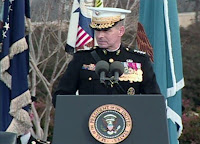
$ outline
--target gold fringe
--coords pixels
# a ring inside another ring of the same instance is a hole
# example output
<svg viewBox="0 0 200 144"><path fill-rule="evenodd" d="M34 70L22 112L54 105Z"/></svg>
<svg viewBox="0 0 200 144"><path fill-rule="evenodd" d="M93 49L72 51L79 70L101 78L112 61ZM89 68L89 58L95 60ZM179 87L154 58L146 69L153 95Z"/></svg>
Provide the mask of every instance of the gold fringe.
<svg viewBox="0 0 200 144"><path fill-rule="evenodd" d="M11 89L11 79L12 79L11 75L7 72L5 71L9 69L10 65L10 59L12 59L14 55L18 54L22 52L27 49L28 49L28 44L27 46L26 40L27 39L23 38L19 40L12 45L10 49L10 52L9 56L5 56L0 62L1 67L0 72L0 80L1 80L5 83L7 87Z"/></svg>
<svg viewBox="0 0 200 144"><path fill-rule="evenodd" d="M23 38L19 40L13 44L10 48L10 53L9 56L11 60L15 54L16 55L28 49L28 46L25 38Z"/></svg>
<svg viewBox="0 0 200 144"><path fill-rule="evenodd" d="M7 87L11 89L11 77L9 73L5 71L10 67L10 61L8 56L5 56L0 62L0 66L1 64L0 69L0 80L4 82L5 83Z"/></svg>
<svg viewBox="0 0 200 144"><path fill-rule="evenodd" d="M17 134L18 136L23 135L27 132L27 129L28 131L31 127L31 126L21 122L14 118L12 119L14 120L12 120L10 125L9 126L6 131L8 132L12 132Z"/></svg>
<svg viewBox="0 0 200 144"><path fill-rule="evenodd" d="M0 64L1 68L0 66L1 70L0 68L1 72L0 70L1 74L5 71L10 67L10 63L9 58L10 57L6 56L5 57L1 59Z"/></svg>
<svg viewBox="0 0 200 144"><path fill-rule="evenodd" d="M10 110L10 114L12 115L19 110L25 106L31 103L31 95L29 90L28 90L22 94L14 99L12 101L11 99Z"/></svg>
<svg viewBox="0 0 200 144"><path fill-rule="evenodd" d="M10 112L9 112L13 118L12 122L11 123L6 131L17 133L19 135L23 134L29 129L33 126L32 125L30 117L27 111L23 109L21 109L31 103L31 98L30 91L28 90L22 94L11 101L10 108Z"/></svg>
<svg viewBox="0 0 200 144"><path fill-rule="evenodd" d="M8 72L5 72L0 75L0 79L4 82L9 89L11 89L11 81L12 77L11 76Z"/></svg>

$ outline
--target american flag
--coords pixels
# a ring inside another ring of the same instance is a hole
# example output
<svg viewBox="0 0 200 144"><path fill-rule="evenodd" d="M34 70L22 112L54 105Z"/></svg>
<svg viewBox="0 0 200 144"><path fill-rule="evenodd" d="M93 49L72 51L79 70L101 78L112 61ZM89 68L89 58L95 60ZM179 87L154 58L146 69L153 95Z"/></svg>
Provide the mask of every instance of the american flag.
<svg viewBox="0 0 200 144"><path fill-rule="evenodd" d="M1 0L0 3L1 11L0 15L2 27L0 27L0 41L1 45L0 50L1 48L0 55L0 130L3 131L13 132L21 135L25 133L28 129L32 127L32 124L28 113L25 109L26 106L31 103L31 97L30 92L28 88L28 82L27 77L29 69L29 56L28 58L29 53L28 48L27 41L25 37L25 15L27 19L30 18L30 13L29 0L7 0L3 1Z"/></svg>
<svg viewBox="0 0 200 144"><path fill-rule="evenodd" d="M78 0L78 1L80 5L80 7L74 12L78 12L79 14L78 28L76 42L75 48L78 50L81 50L89 48L93 46L94 46L94 32L90 27L89 25L91 21L91 12L88 10L84 8L81 7L85 7L84 6L81 1L82 0Z"/></svg>
<svg viewBox="0 0 200 144"><path fill-rule="evenodd" d="M93 47L94 45L94 33L93 29L90 28L89 23L90 25L91 21L92 12L86 8L89 6L95 6L95 3L97 3L99 7L102 7L103 5L103 0L98 0L88 1L88 2L84 0L74 0L72 10L70 21L70 25L69 25L67 42L66 49L67 52L72 53L81 50L87 50Z"/></svg>
<svg viewBox="0 0 200 144"><path fill-rule="evenodd" d="M79 24L78 29L77 37L76 46L78 48L85 46L84 45L93 40L93 36L92 38Z"/></svg>

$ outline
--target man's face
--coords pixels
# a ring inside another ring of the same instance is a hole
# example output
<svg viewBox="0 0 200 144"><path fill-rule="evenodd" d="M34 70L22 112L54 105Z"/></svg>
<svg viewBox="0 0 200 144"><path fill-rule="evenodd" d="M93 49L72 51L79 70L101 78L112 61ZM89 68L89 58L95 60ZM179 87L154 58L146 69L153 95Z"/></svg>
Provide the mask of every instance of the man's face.
<svg viewBox="0 0 200 144"><path fill-rule="evenodd" d="M124 33L124 26L119 26L117 25L111 28L106 31L95 31L96 37L97 42L100 48L105 48L111 50L115 50L120 47L121 42L121 38Z"/></svg>

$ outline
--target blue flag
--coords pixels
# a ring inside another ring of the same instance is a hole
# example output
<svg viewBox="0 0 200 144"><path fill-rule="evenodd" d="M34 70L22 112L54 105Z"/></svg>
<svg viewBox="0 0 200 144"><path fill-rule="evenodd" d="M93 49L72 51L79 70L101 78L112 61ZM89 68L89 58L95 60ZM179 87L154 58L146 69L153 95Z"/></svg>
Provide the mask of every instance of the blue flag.
<svg viewBox="0 0 200 144"><path fill-rule="evenodd" d="M0 73L0 130L3 131L13 132L21 135L25 133L32 126L30 118L28 113L25 109L26 106L31 103L31 98L30 93L28 87L28 82L27 78L29 69L28 47L27 42L25 36L25 23L26 21L25 16L30 17L30 13L29 0L6 0L0 4L3 10L1 12L1 16L0 39Z"/></svg>
<svg viewBox="0 0 200 144"><path fill-rule="evenodd" d="M181 90L184 86L184 82L182 68L182 62L181 47L179 27L177 7L177 2L173 0L159 0L161 1L153 0L140 0L140 15L139 19L141 23L142 23L144 27L148 37L152 45L154 54L154 63L153 65L162 94L165 96L166 100L167 108L168 126L169 130L170 144L178 144L178 138L180 135L183 128L181 118L182 111Z"/></svg>

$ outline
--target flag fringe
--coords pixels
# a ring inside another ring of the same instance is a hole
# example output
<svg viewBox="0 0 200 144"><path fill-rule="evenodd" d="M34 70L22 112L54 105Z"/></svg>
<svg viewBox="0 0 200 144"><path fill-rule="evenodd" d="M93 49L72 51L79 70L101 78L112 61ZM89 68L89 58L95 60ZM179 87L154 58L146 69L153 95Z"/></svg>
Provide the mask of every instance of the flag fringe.
<svg viewBox="0 0 200 144"><path fill-rule="evenodd" d="M2 78L0 78L2 82L4 82L6 86L10 89L11 89L11 81L12 77L11 76L8 72L5 72L1 74L0 77Z"/></svg>
<svg viewBox="0 0 200 144"><path fill-rule="evenodd" d="M11 75L7 72L6 71L10 66L10 61L9 56L5 56L0 62L1 67L0 68L0 80L4 82L5 83L7 87L11 89Z"/></svg>
<svg viewBox="0 0 200 144"><path fill-rule="evenodd" d="M30 91L28 90L25 92L19 96L18 96L12 100L11 99L10 110L10 114L12 115L22 108L31 103L31 98Z"/></svg>
<svg viewBox="0 0 200 144"><path fill-rule="evenodd" d="M26 110L22 109L24 107L31 103L31 98L30 91L28 90L22 94L11 101L10 108L10 112L9 112L13 117L13 119L11 123L6 131L11 132L17 133L19 135L23 134L29 129L32 127L32 123L28 112Z"/></svg>
<svg viewBox="0 0 200 144"><path fill-rule="evenodd" d="M19 40L12 45L10 49L10 53L9 55L4 57L0 62L1 66L0 73L0 80L4 82L5 83L7 87L11 89L11 79L12 79L11 75L7 72L5 71L9 69L10 65L10 61L13 57L13 56L23 52L24 51L28 49L28 44L27 46L26 40L27 39L23 38Z"/></svg>
<svg viewBox="0 0 200 144"><path fill-rule="evenodd" d="M31 128L31 126L21 122L22 121L19 121L16 119L14 117L11 123L7 129L6 132L9 132L16 133L18 136L23 135ZM29 117L28 115L27 117Z"/></svg>
<svg viewBox="0 0 200 144"><path fill-rule="evenodd" d="M1 74L5 71L10 67L10 61L9 56L5 56L5 57L1 59L0 63L1 67L0 66L1 70L0 68L1 71Z"/></svg>
<svg viewBox="0 0 200 144"><path fill-rule="evenodd" d="M12 45L10 49L10 54L9 55L11 60L13 57L13 56L23 52L24 51L28 49L28 47L25 37L23 37L23 38L19 40Z"/></svg>

